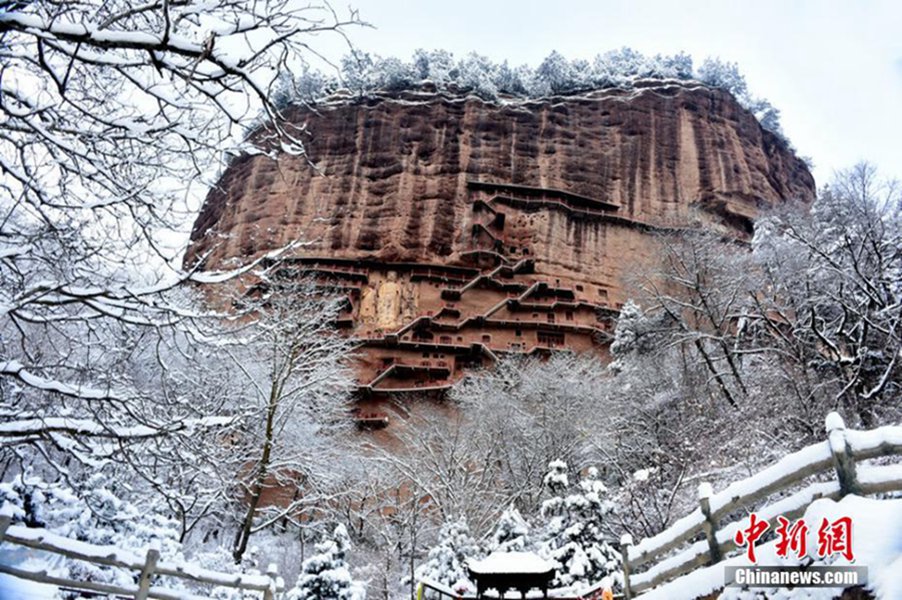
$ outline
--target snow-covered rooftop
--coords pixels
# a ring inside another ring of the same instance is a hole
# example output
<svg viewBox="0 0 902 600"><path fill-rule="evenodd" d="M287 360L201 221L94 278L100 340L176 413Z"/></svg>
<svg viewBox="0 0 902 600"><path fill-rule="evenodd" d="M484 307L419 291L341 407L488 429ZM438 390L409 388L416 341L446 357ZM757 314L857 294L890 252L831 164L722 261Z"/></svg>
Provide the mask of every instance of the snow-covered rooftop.
<svg viewBox="0 0 902 600"><path fill-rule="evenodd" d="M495 552L481 560L472 560L468 562L469 569L476 574L535 573L547 573L554 570L554 565L533 553L525 552Z"/></svg>

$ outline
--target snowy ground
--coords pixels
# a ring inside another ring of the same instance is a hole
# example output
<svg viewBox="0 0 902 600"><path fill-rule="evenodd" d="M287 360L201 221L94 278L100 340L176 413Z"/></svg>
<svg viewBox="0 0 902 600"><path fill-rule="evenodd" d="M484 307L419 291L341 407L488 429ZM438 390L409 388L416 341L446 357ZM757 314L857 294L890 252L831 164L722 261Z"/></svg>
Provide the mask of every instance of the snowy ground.
<svg viewBox="0 0 902 600"><path fill-rule="evenodd" d="M55 598L56 586L27 581L0 573L0 600L49 600ZM48 560L52 561L53 557L45 553L35 551L22 547L17 547L6 544L0 550L0 564L12 566L31 571L38 571L48 568Z"/></svg>
<svg viewBox="0 0 902 600"><path fill-rule="evenodd" d="M868 567L867 586L879 600L902 600L902 499L879 500L854 496L849 496L838 502L825 499L815 501L807 510L804 517L806 523L820 523L823 518L833 521L844 516L851 517L853 525L853 548L856 559L851 563L839 555L829 563L816 560L814 564L829 564L835 566L854 565ZM641 600L690 600L710 593L724 586L724 566L748 566L748 558L743 554L716 565L698 570L641 595ZM728 587L721 596L720 600L751 600L756 598L830 600L838 596L842 590L834 588L810 588L793 590L753 588L746 590ZM791 566L799 564L798 560L776 557L775 542L770 542L756 548L759 566ZM808 555L813 558L817 545L817 527L808 531Z"/></svg>

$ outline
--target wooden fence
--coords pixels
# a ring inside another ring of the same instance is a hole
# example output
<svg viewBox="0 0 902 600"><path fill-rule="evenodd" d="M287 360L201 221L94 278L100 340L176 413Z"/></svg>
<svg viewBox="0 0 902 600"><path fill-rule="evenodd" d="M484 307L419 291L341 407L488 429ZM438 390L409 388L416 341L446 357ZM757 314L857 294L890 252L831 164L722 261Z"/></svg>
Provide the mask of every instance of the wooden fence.
<svg viewBox="0 0 902 600"><path fill-rule="evenodd" d="M814 483L784 498L756 510L757 516L775 528L779 516L792 520L798 518L813 501L820 498L838 499L848 494L866 495L902 490L902 464L856 467L856 462L875 458L902 454L902 427L885 427L869 431L848 431L838 413L831 413L826 420L826 440L789 455L757 474L732 484L714 495L709 484L699 485L699 507L664 531L635 545L628 534L621 539L625 600L704 566L721 562L728 553L737 549L733 536L742 524L734 521L720 529L721 520L738 510L755 506L773 494L786 491L809 477L826 472L836 473L832 480ZM657 559L693 542L688 547L672 556Z"/></svg>
<svg viewBox="0 0 902 600"><path fill-rule="evenodd" d="M152 584L153 576L167 576L187 580L197 584L259 592L264 600L273 600L285 586L277 575L276 565L270 565L265 575L228 574L195 567L191 565L161 561L158 547L150 547L144 558L131 552L111 546L98 546L70 539L41 529L10 525L11 518L5 509L0 517L0 542L19 546L87 562L95 565L115 567L135 573L136 584L128 587L105 583L73 580L48 574L46 570L37 572L22 569L8 565L0 564L0 572L22 579L84 592L106 594L143 600L149 599L174 600L209 598L209 595L196 595L189 592L166 589Z"/></svg>
<svg viewBox="0 0 902 600"><path fill-rule="evenodd" d="M755 511L774 528L780 515L788 519L798 518L813 501L820 498L838 499L847 494L865 495L902 490L902 464L857 467L856 462L881 457L902 455L902 427L885 427L869 431L849 431L836 412L826 418L827 439L789 455L752 477L733 483L715 495L707 484L699 485L699 507L664 531L633 545L629 535L621 540L625 600L706 565L717 563L737 548L733 538L742 523L732 522L720 529L720 522L733 512L755 505L775 493L785 491L812 476L829 471L835 473L835 479L810 484L799 491ZM159 549L151 547L143 558L131 552L108 546L97 546L69 539L41 529L10 525L11 518L5 509L0 516L0 541L98 565L120 568L135 573L136 585L129 587L95 582L77 581L0 564L0 572L22 579L88 592L110 594L143 600L153 598L164 600L206 597L152 586L153 576L166 576L183 579L202 585L227 587L261 593L264 600L272 600L285 588L272 564L264 575L228 574L160 560ZM440 586L423 581L417 593L420 599L465 600L472 596L462 596ZM558 600L588 600L600 596L600 590L591 588L578 595ZM686 545L690 545L676 554L658 559Z"/></svg>

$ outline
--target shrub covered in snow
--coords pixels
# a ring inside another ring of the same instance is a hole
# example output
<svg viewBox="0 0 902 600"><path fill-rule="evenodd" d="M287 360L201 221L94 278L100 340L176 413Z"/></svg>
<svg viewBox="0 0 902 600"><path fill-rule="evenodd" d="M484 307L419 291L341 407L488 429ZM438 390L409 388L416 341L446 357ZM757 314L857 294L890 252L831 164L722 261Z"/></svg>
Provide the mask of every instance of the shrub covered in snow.
<svg viewBox="0 0 902 600"><path fill-rule="evenodd" d="M415 572L416 579L420 580L427 579L446 586L458 592L465 592L473 589L473 584L469 581L466 565L467 559L477 557L478 553L477 545L471 536L469 528L464 518L443 525L439 534L438 544L429 551L426 562L419 566Z"/></svg>
<svg viewBox="0 0 902 600"><path fill-rule="evenodd" d="M352 578L346 557L350 546L350 541L347 531L343 525L339 524L335 528L331 536L316 545L316 553L304 562L295 587L288 592L287 600L364 600L366 595L364 586Z"/></svg>
<svg viewBox="0 0 902 600"><path fill-rule="evenodd" d="M516 508L512 505L502 513L497 524L489 545L490 552L521 552L530 550L532 545L531 532L529 525Z"/></svg>
<svg viewBox="0 0 902 600"><path fill-rule="evenodd" d="M608 490L599 479L596 468L590 468L575 486L570 486L566 463L555 461L549 464L549 472L545 480L551 496L542 504L540 513L545 522L544 538L540 546L540 554L557 564L557 573L552 585L559 587L595 584L607 576L620 580L620 563L618 554L605 539L602 530L603 519L613 511L613 504L605 499Z"/></svg>

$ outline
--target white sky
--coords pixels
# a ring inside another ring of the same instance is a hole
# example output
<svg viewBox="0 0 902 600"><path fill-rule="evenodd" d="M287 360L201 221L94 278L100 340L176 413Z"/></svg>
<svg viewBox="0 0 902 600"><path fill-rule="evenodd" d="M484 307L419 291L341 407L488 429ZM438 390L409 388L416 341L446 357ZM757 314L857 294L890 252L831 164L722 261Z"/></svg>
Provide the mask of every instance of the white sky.
<svg viewBox="0 0 902 600"><path fill-rule="evenodd" d="M363 51L408 59L416 48L447 49L459 57L471 51L516 64L536 65L554 49L571 58L587 58L626 45L648 54L688 51L698 64L708 55L739 63L753 94L768 98L781 111L784 130L802 154L812 158L819 187L829 179L833 171L866 159L876 163L884 175L902 177L902 0L759 0L753 1L609 0L504 0L348 0L376 29L351 29L352 41ZM329 52L335 57L342 52L336 44ZM337 10L349 3L334 0Z"/></svg>

